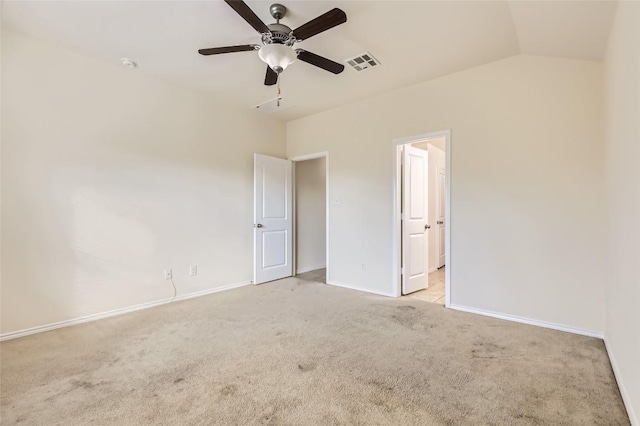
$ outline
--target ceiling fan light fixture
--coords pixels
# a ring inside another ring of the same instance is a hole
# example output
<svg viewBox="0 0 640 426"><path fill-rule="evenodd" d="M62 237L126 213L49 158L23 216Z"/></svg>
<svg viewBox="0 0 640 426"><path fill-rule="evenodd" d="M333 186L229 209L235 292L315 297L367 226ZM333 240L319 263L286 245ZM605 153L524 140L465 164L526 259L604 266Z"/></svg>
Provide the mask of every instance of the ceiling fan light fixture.
<svg viewBox="0 0 640 426"><path fill-rule="evenodd" d="M271 69L277 73L281 73L283 71L292 63L296 60L297 54L293 48L282 44L269 44L261 47L258 53L261 60L267 64Z"/></svg>

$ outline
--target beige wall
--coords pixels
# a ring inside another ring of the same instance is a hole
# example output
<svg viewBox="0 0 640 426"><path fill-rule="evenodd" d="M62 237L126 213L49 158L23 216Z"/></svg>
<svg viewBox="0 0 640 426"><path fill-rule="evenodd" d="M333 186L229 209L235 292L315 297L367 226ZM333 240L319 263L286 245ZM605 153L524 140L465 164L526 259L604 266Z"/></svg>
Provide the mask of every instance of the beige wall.
<svg viewBox="0 0 640 426"><path fill-rule="evenodd" d="M527 56L516 56L287 123L287 149L289 157L330 150L330 187L331 198L330 245L331 282L387 295L393 293L392 218L392 139L448 129L452 129L451 207L452 249L452 304L545 322L599 335L604 329L604 227L604 200L602 150L603 129L602 64L583 61Z"/></svg>
<svg viewBox="0 0 640 426"><path fill-rule="evenodd" d="M172 268L179 296L251 280L252 266L253 152L285 156L285 126L250 110L230 105L211 97L176 88L144 75L144 68L133 70L96 60L5 31L2 42L2 333L9 332L168 298L174 294L170 282L163 279L163 269ZM189 278L189 265L198 264L198 276Z"/></svg>
<svg viewBox="0 0 640 426"><path fill-rule="evenodd" d="M296 198L296 268L298 273L326 267L326 158L295 162Z"/></svg>
<svg viewBox="0 0 640 426"><path fill-rule="evenodd" d="M640 2L620 2L610 39L605 66L606 107L605 111L607 124L605 153L606 169L606 187L608 215L607 219L609 240L609 267L607 271L607 309L605 339L620 388L633 424L640 425L640 222Z"/></svg>

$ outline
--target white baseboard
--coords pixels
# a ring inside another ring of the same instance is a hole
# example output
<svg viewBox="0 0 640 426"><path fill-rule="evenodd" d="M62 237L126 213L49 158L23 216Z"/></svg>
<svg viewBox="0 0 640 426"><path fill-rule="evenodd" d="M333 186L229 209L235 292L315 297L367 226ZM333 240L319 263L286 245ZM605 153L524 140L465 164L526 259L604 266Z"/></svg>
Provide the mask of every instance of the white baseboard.
<svg viewBox="0 0 640 426"><path fill-rule="evenodd" d="M170 298L163 299L156 301L140 304L124 308L113 310L49 324L16 331L2 334L0 336L0 341L8 340L57 329L89 322L146 309L173 302L181 301L223 291L237 288L251 284L249 281L214 288L178 296L173 300Z"/></svg>
<svg viewBox="0 0 640 426"><path fill-rule="evenodd" d="M471 308L454 304L449 304L448 308L460 311L487 316L510 321L546 328L592 337L603 339L604 337L603 333L575 328L558 324L510 315L474 308Z"/></svg>
<svg viewBox="0 0 640 426"><path fill-rule="evenodd" d="M396 297L388 293L373 290L356 286L348 284L340 283L333 280L329 281L327 281L327 284L348 289L360 291L388 297Z"/></svg>
<svg viewBox="0 0 640 426"><path fill-rule="evenodd" d="M320 269L326 268L326 264L322 264L324 265L313 266L315 267L297 268L296 270L296 274L299 274L314 271Z"/></svg>
<svg viewBox="0 0 640 426"><path fill-rule="evenodd" d="M640 423L636 414L633 407L631 399L627 391L619 369L618 364L609 344L606 338L604 338L604 341L607 352L617 383L623 402L626 408L629 419L632 426L640 426Z"/></svg>

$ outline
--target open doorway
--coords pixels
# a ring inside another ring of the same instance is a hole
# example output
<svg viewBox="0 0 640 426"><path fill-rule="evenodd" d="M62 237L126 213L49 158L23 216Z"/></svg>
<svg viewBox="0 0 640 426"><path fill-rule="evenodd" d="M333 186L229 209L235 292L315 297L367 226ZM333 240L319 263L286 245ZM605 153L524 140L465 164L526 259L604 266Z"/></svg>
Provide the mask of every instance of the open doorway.
<svg viewBox="0 0 640 426"><path fill-rule="evenodd" d="M445 131L398 140L394 141L395 166L394 179L395 183L394 256L397 263L397 294L447 306L450 300L449 209L448 179L449 171L450 131Z"/></svg>
<svg viewBox="0 0 640 426"><path fill-rule="evenodd" d="M328 236L327 229L327 199L328 153L321 153L292 159L294 168L294 274L297 278L309 281L327 283Z"/></svg>
<svg viewBox="0 0 640 426"><path fill-rule="evenodd" d="M323 152L289 159L284 159L254 153L254 241L253 284L260 284L292 276L311 281L326 283L330 276L329 253L329 215L328 202L329 156L327 152Z"/></svg>
<svg viewBox="0 0 640 426"><path fill-rule="evenodd" d="M431 140L412 144L413 147L424 150L428 152L427 206L429 227L427 231L428 235L428 288L407 294L409 296L433 303L445 305L445 280L446 262L445 249L446 245L445 230L446 214L445 210L446 188L446 143L445 136Z"/></svg>

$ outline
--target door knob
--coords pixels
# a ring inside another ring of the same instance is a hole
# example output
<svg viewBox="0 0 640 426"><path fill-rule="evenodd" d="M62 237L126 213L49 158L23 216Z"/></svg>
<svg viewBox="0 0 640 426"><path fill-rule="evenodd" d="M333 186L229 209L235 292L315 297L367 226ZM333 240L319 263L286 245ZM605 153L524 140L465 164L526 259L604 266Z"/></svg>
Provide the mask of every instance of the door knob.
<svg viewBox="0 0 640 426"><path fill-rule="evenodd" d="M261 228L264 226L261 224L257 224L253 226L257 228Z"/></svg>
<svg viewBox="0 0 640 426"><path fill-rule="evenodd" d="M425 229L430 229L430 225L426 224L428 225L425 225Z"/></svg>
<svg viewBox="0 0 640 426"><path fill-rule="evenodd" d="M444 222L442 221L437 221L437 224L442 225L440 224L444 224Z"/></svg>

